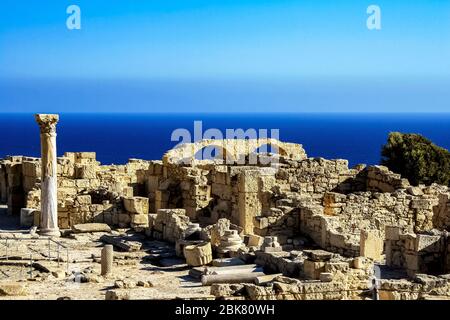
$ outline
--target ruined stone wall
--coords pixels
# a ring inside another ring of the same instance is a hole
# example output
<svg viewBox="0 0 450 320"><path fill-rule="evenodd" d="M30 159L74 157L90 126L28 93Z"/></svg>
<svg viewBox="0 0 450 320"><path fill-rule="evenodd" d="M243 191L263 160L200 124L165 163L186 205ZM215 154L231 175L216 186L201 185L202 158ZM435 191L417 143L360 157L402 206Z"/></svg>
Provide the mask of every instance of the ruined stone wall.
<svg viewBox="0 0 450 320"><path fill-rule="evenodd" d="M347 182L351 180L354 183L352 179L359 173L359 169L348 169L348 160L328 160L321 158L309 158L298 161L289 160L285 159L281 161L281 165L276 175L276 181L282 191L293 191L303 195L308 195L321 202L323 194L336 188L345 189L349 189L353 186Z"/></svg>
<svg viewBox="0 0 450 320"><path fill-rule="evenodd" d="M352 257L359 256L360 252L360 229L356 229L350 233L343 231L340 224L339 218L335 216L325 216L323 207L319 205L311 206L300 208L300 232L308 236L323 249L333 252L336 252L344 256L348 256Z"/></svg>
<svg viewBox="0 0 450 320"><path fill-rule="evenodd" d="M391 193L360 192L345 194L330 192L325 193L323 199L323 205L305 206L300 208L300 231L309 236L324 249L350 256L360 255L361 230L379 230L381 239L384 239L384 231L386 226L398 226L406 232L414 232L429 231L436 227L446 226L444 221L435 217L436 212L445 212L444 216L447 217L447 207L441 208L439 200L441 193L436 193L434 188L423 188L424 192L420 195L411 195L412 191L401 189ZM436 220L441 222L436 226Z"/></svg>
<svg viewBox="0 0 450 320"><path fill-rule="evenodd" d="M124 198L134 198L145 191L145 174L143 174L153 162L140 160L132 159L125 165L102 166L96 161L95 152L80 152L78 153L65 153L64 157L60 157L57 161L58 189L58 221L60 228L66 229L78 223L101 222L123 227L143 221L142 214L147 218L148 208L140 215L136 212L130 212L124 205ZM0 162L0 187L2 200L6 200L10 214L19 214L21 208L35 209L34 225L39 225L41 167L39 158L19 157L10 157Z"/></svg>
<svg viewBox="0 0 450 320"><path fill-rule="evenodd" d="M401 229L397 227L386 227L386 262L388 266L401 268L406 270L409 276L414 276L419 273L436 274L444 274L450 272L450 240L446 232L435 231L427 234L421 233L417 234L413 233L403 233Z"/></svg>
<svg viewBox="0 0 450 320"><path fill-rule="evenodd" d="M422 274L416 276L411 282L405 279L399 280L381 280L379 292L380 298L382 300L434 300L439 298L446 299L450 298L450 278L446 275L438 277Z"/></svg>
<svg viewBox="0 0 450 320"><path fill-rule="evenodd" d="M113 226L145 228L148 223L148 213L154 214L161 209L184 209L190 221L200 223L203 227L224 218L243 229L244 234L268 235L277 236L281 245L292 243L293 238L301 234L307 235L323 248L349 256L360 255L361 230L379 230L383 238L386 225L397 225L410 232L426 231L435 228L442 230L450 226L450 193L447 187L439 186L423 187L413 187L404 179L381 166L367 167L361 165L349 170L347 160L327 160L320 158L307 158L301 145L281 144L285 149L274 166L262 165L220 165L212 161L197 161L194 166L183 163L177 165L165 157L165 161L148 161L132 159L125 165L102 166L95 160L95 152L67 153L58 160L58 207L60 228L68 228L78 223L93 222L104 222ZM40 162L38 158L11 157L0 162L0 199L7 203L11 212L19 213L21 208L36 209L35 224L39 222L40 194ZM298 155L289 155L297 149ZM177 156L176 151L167 155Z"/></svg>
<svg viewBox="0 0 450 320"><path fill-rule="evenodd" d="M231 299L241 297L252 300L342 300L354 299L356 300L365 299L371 297L370 286L370 280L373 274L373 266L370 262L357 258L358 263L353 260L343 261L320 261L304 260L312 266L303 266L307 269L300 273L301 279L306 276L312 280L303 280L288 278L281 276L276 277L274 281L263 286L248 284L233 285L221 284L211 286L211 294L217 297L223 297ZM283 264L283 261L279 259L279 264ZM291 264L294 270L295 268L294 264Z"/></svg>
<svg viewBox="0 0 450 320"><path fill-rule="evenodd" d="M383 166L370 166L365 169L361 174L361 178L365 181L365 191L382 192L389 192L391 193L398 189L405 189L410 186L410 185L407 179L403 179L400 174L396 174L390 171L387 167Z"/></svg>
<svg viewBox="0 0 450 320"><path fill-rule="evenodd" d="M358 232L359 228L364 228L384 230L385 225L398 225L408 231L420 231L431 230L433 227L433 208L439 204L438 198L433 196L428 197L416 196L409 194L401 189L393 193L385 193L359 192L346 195L335 193L326 193L324 197L324 213L328 215L338 217L341 222L340 224L345 232L351 233Z"/></svg>
<svg viewBox="0 0 450 320"><path fill-rule="evenodd" d="M186 231L189 225L189 217L186 216L186 211L183 209L159 209L157 214L151 214L150 216L149 231L152 232L152 236L156 239L160 239L174 243L175 243L179 240L184 239L186 235Z"/></svg>
<svg viewBox="0 0 450 320"><path fill-rule="evenodd" d="M2 203L6 203L8 206L8 214L19 214L24 202L24 189L22 179L22 164L23 156L11 156L0 161L0 198Z"/></svg>

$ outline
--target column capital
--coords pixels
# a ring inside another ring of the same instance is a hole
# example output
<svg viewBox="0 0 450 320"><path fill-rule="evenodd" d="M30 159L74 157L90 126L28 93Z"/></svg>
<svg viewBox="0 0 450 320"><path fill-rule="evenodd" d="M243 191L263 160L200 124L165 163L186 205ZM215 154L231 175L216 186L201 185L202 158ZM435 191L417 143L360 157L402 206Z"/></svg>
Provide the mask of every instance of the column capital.
<svg viewBox="0 0 450 320"><path fill-rule="evenodd" d="M57 114L36 114L35 117L36 121L39 125L41 134L42 133L55 133L56 131L56 124L58 123L59 119L59 115Z"/></svg>

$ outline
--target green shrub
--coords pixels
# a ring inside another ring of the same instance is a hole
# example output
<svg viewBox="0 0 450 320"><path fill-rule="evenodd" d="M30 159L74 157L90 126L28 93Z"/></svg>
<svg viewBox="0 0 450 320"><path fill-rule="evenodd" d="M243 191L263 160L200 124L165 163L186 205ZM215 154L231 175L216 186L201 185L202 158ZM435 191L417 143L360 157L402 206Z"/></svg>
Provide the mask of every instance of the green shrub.
<svg viewBox="0 0 450 320"><path fill-rule="evenodd" d="M429 140L418 134L404 134L397 132L393 132L389 134L387 143L382 147L382 157L381 164L386 166L392 171L400 174L414 185L423 184L429 185L435 183L450 186L450 153L449 151L434 144Z"/></svg>

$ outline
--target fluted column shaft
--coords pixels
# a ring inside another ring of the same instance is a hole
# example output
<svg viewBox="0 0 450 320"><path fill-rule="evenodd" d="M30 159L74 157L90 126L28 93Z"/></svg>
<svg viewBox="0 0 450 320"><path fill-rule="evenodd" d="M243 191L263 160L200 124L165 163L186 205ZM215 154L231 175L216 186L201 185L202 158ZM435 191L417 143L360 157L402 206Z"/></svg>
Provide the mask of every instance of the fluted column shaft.
<svg viewBox="0 0 450 320"><path fill-rule="evenodd" d="M46 236L60 236L60 232L58 226L58 215L57 210L58 206L57 201L57 168L56 135L56 125L59 120L59 115L40 114L36 114L36 120L40 127L41 151L41 203L40 234Z"/></svg>

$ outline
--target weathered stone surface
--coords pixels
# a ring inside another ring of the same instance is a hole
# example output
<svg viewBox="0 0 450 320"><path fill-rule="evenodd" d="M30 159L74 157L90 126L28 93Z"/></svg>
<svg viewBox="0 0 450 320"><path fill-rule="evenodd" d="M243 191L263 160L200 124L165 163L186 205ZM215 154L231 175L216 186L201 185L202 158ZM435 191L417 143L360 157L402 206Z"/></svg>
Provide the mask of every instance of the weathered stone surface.
<svg viewBox="0 0 450 320"><path fill-rule="evenodd" d="M379 262L382 258L383 249L384 241L380 234L379 230L361 230L360 255L364 257L372 259Z"/></svg>
<svg viewBox="0 0 450 320"><path fill-rule="evenodd" d="M128 212L137 214L146 215L149 213L149 200L148 198L140 197L133 197L131 198L124 198L124 206L125 208Z"/></svg>
<svg viewBox="0 0 450 320"><path fill-rule="evenodd" d="M212 260L212 264L214 267L218 267L233 266L244 265L245 263L244 261L238 258L234 257L235 258L228 258L216 259Z"/></svg>
<svg viewBox="0 0 450 320"><path fill-rule="evenodd" d="M319 276L319 280L323 282L331 282L333 279L333 274L328 272L321 272Z"/></svg>
<svg viewBox="0 0 450 320"><path fill-rule="evenodd" d="M212 259L212 250L210 242L203 243L194 245L188 245L184 247L184 255L186 259L187 264L191 266L198 266L205 265L211 263Z"/></svg>
<svg viewBox="0 0 450 320"><path fill-rule="evenodd" d="M7 282L0 282L0 296L24 296L28 295L28 292L25 285L24 284Z"/></svg>
<svg viewBox="0 0 450 320"><path fill-rule="evenodd" d="M105 300L128 300L130 299L130 295L128 291L112 290L108 290L105 295Z"/></svg>
<svg viewBox="0 0 450 320"><path fill-rule="evenodd" d="M111 229L109 225L102 223L88 223L84 224L77 224L73 226L73 231L76 233L88 233L101 232L105 232L110 233Z"/></svg>

